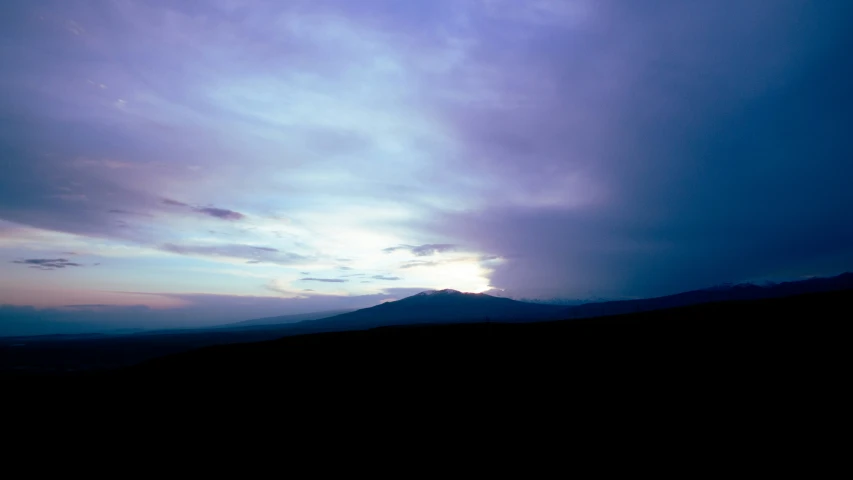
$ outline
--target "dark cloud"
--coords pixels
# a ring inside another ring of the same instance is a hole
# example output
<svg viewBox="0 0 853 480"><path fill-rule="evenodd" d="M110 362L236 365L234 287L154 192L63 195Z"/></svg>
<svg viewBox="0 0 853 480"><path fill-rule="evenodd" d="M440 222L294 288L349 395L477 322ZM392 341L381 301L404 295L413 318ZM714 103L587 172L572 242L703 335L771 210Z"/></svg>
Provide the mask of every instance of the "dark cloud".
<svg viewBox="0 0 853 480"><path fill-rule="evenodd" d="M343 279L339 279L319 278L306 277L299 280L304 281L314 281L318 282L335 283L343 283L348 281Z"/></svg>
<svg viewBox="0 0 853 480"><path fill-rule="evenodd" d="M12 261L11 263L29 265L30 267L45 270L50 270L59 269L67 267L79 267L84 265L72 262L63 258L58 258L56 259L28 259Z"/></svg>
<svg viewBox="0 0 853 480"><path fill-rule="evenodd" d="M162 203L166 205L173 206L186 207L190 207L190 205L186 204L186 203L170 199L162 199Z"/></svg>
<svg viewBox="0 0 853 480"><path fill-rule="evenodd" d="M492 268L491 285L534 297L649 296L776 274L836 273L853 268L853 224L846 219L853 204L848 178L853 178L853 141L843 126L853 124L853 56L853 34L840 18L853 15L853 4L842 2L745 3L741 2L657 2L653 8L622 2L601 2L594 19L580 30L531 30L528 38L494 58L502 80L516 86L529 71L552 81L551 89L526 97L525 109L448 106L456 133L466 140L466 172L492 172L523 199L515 205L497 205L440 219L423 227L483 252L492 252L508 260ZM509 90L523 97L527 92L520 88Z"/></svg>
<svg viewBox="0 0 853 480"><path fill-rule="evenodd" d="M206 207L202 208L197 208L193 210L213 217L222 219L227 220L238 220L242 219L246 216L238 212L226 209L210 207Z"/></svg>
<svg viewBox="0 0 853 480"><path fill-rule="evenodd" d="M162 199L161 203L171 206L183 207L208 216L225 220L240 220L246 217L244 214L228 209L212 207L194 207L186 203L170 199Z"/></svg>
<svg viewBox="0 0 853 480"><path fill-rule="evenodd" d="M254 249L270 252L278 252L279 250L275 248L269 247L264 247L254 246L251 248L256 248Z"/></svg>
<svg viewBox="0 0 853 480"><path fill-rule="evenodd" d="M416 246L408 245L399 245L395 247L390 247L383 249L383 252L390 253L399 250L406 250L417 256L429 256L443 252L456 250L459 246L452 244L424 244Z"/></svg>
<svg viewBox="0 0 853 480"><path fill-rule="evenodd" d="M338 270L342 270L346 271L349 270L353 270L353 268L345 266L338 266L336 267Z"/></svg>
<svg viewBox="0 0 853 480"><path fill-rule="evenodd" d="M401 277L391 276L375 275L370 278L381 280L392 281L401 280Z"/></svg>

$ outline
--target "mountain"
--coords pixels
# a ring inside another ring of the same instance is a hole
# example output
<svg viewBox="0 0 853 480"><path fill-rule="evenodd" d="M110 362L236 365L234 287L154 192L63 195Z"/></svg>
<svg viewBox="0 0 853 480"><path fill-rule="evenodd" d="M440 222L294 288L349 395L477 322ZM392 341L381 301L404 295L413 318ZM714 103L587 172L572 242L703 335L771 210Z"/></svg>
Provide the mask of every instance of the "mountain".
<svg viewBox="0 0 853 480"><path fill-rule="evenodd" d="M33 418L80 418L74 431L102 423L126 431L131 421L132 431L181 429L180 442L194 433L218 440L230 428L240 427L231 437L246 435L246 426L255 427L260 438L273 427L311 441L312 447L334 435L353 433L351 445L364 441L363 432L388 429L387 438L407 449L413 445L404 432L425 438L423 432L440 432L470 445L472 431L516 447L512 440L536 438L544 428L586 443L604 428L607 436L636 433L641 442L648 431L662 428L680 442L684 431L739 433L744 429L751 442L759 431L787 441L805 424L819 437L819 427L843 419L847 325L853 316L853 290L772 299L718 303L603 318L545 322L422 325L292 336L270 341L213 346L162 357L120 370L63 377L0 376L16 419L32 429ZM417 298L406 303L423 304L433 299Z"/></svg>
<svg viewBox="0 0 853 480"><path fill-rule="evenodd" d="M809 293L828 292L853 289L853 273L848 272L834 277L816 278L798 281L758 285L749 283L741 284L725 284L705 289L685 292L667 296L645 299L591 303L565 308L561 318L574 319L642 312L716 302L739 300L753 300L779 298Z"/></svg>
<svg viewBox="0 0 853 480"><path fill-rule="evenodd" d="M0 375L11 372L39 374L109 369L130 365L162 356L217 345L264 341L313 333L341 331L367 330L375 327L462 323L488 323L493 326L516 322L523 324L538 320L572 319L571 323L580 325L588 321L603 323L591 317L669 309L693 305L710 312L710 305L731 300L773 299L814 292L853 291L853 274L848 273L830 278L816 278L802 281L765 285L725 285L663 297L639 300L593 303L570 307L563 305L534 304L483 294L462 293L454 290L427 291L393 302L333 316L334 311L256 319L218 327L151 331L120 335L59 335L0 338ZM826 305L812 301L805 303L817 312L825 310ZM838 303L839 297L827 297Z"/></svg>
<svg viewBox="0 0 853 480"><path fill-rule="evenodd" d="M162 356L184 352L199 348L238 343L267 341L287 336L324 332L367 329L380 326L421 324L474 322L488 319L496 321L522 321L558 318L563 306L530 304L481 294L468 294L450 290L426 292L400 300L357 311L329 311L255 319L215 327L201 328L146 331L124 335L20 337L0 340L0 374L12 372L38 374L103 370L130 365Z"/></svg>
<svg viewBox="0 0 853 480"><path fill-rule="evenodd" d="M561 306L528 303L484 294L465 293L450 289L426 291L403 299L320 320L304 322L299 325L311 328L345 330L371 328L380 326L494 321L498 322L558 319L563 315L565 307Z"/></svg>
<svg viewBox="0 0 853 480"><path fill-rule="evenodd" d="M808 293L825 292L853 289L853 273L846 273L833 277L812 279L774 284L730 284L649 299L597 302L571 306L526 302L486 294L465 293L450 289L427 291L392 302L387 302L376 306L316 320L307 319L291 325L290 334L366 329L384 326L474 322L524 322L542 320L574 319L642 312L708 303L736 300L752 300L778 298Z"/></svg>
<svg viewBox="0 0 853 480"><path fill-rule="evenodd" d="M796 295L786 298L723 302L601 318L545 322L414 325L292 336L262 343L222 345L160 358L117 373L115 378L140 391L174 385L189 390L206 384L218 392L267 392L289 402L308 399L306 405L323 404L323 415L334 411L363 413L353 402L381 408L406 408L430 395L427 406L450 405L470 394L482 399L472 411L502 402L491 421L513 411L538 408L550 397L565 405L583 398L605 401L617 412L650 398L669 409L692 398L710 399L723 392L702 415L727 405L739 405L753 393L762 393L771 384L780 391L769 403L800 389L809 393L819 385L842 389L844 334L853 310L853 290ZM430 308L430 303L494 302L480 297L461 297L456 293L418 296L404 303ZM343 408L340 398L348 399ZM532 398L529 404L517 403Z"/></svg>

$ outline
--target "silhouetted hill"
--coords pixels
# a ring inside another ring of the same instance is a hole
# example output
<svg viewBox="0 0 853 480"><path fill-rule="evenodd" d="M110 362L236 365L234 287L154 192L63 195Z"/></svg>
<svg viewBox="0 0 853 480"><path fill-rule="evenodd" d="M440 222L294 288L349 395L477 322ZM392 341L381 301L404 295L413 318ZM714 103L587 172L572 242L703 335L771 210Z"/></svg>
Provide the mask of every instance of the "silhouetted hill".
<svg viewBox="0 0 853 480"><path fill-rule="evenodd" d="M524 302L485 294L464 293L450 289L423 292L403 299L317 320L307 320L292 324L292 334L365 329L384 326L474 322L521 322L575 318L587 318L649 311L715 302L787 297L798 294L853 289L853 273L846 273L835 277L810 279L801 281L762 285L745 284L725 285L667 296L647 299L589 303L567 307L563 305Z"/></svg>
<svg viewBox="0 0 853 480"><path fill-rule="evenodd" d="M516 324L503 323L410 326L294 336L261 343L218 346L154 360L122 372L119 378L133 382L183 382L219 385L283 382L293 391L334 393L394 389L439 390L446 393L487 387L495 394L515 389L525 392L559 391L577 382L604 386L612 382L629 382L620 388L647 387L661 382L692 383L699 381L732 382L748 388L783 379L790 381L805 374L822 377L840 366L841 351L834 348L840 333L853 316L853 290L772 299L724 302L602 318ZM820 363L820 372L810 369ZM419 298L410 303L426 301Z"/></svg>
<svg viewBox="0 0 853 480"><path fill-rule="evenodd" d="M29 337L10 337L0 339L0 374L28 375L103 370L132 365L139 362L207 346L271 340L287 336L350 330L363 330L382 326L438 324L474 322L526 322L564 318L588 318L615 313L639 312L671 307L734 299L771 297L816 290L837 290L850 284L853 274L766 286L746 285L729 285L653 299L622 302L608 302L570 307L527 303L481 294L468 294L450 290L425 292L393 302L328 318L326 312L252 320L215 328L154 331L125 335L60 335ZM255 322L279 321L283 319L292 323L254 326ZM315 320L306 318L327 317Z"/></svg>
<svg viewBox="0 0 853 480"><path fill-rule="evenodd" d="M423 432L449 433L465 441L472 432L484 437L527 439L575 435L580 442L589 441L589 432L608 436L633 431L638 442L667 426L703 436L717 428L722 433L760 432L785 439L800 425L825 425L837 420L834 407L842 402L847 368L846 327L853 315L853 290L771 299L715 303L611 317L544 322L421 325L292 336L265 342L214 346L154 359L134 367L101 374L42 378L5 376L4 383L16 405L13 416L27 422L47 412L80 420L88 430L94 422L108 422L125 431L133 420L186 441L188 433L208 432L209 438L222 439L230 424L251 427L255 434L284 432L302 442L311 431L321 436L311 446L333 434L349 431L365 444L365 433L391 427L386 437L409 448L411 440L436 437ZM213 429L187 428L188 416ZM34 410L34 405L45 405L29 417L19 412Z"/></svg>
<svg viewBox="0 0 853 480"><path fill-rule="evenodd" d="M434 291L427 291L399 300L316 321L304 322L303 327L333 330L346 330L372 328L382 326L493 321L524 321L556 319L564 315L564 307L559 306L527 303L483 294L465 293L450 289Z"/></svg>
<svg viewBox="0 0 853 480"><path fill-rule="evenodd" d="M147 331L126 335L55 336L0 339L0 373L27 374L49 374L101 370L128 366L142 361L203 347L233 343L265 341L291 335L333 331L356 330L391 325L484 321L488 319L496 321L524 321L557 318L563 307L531 304L479 294L471 294L448 290L434 292L426 292L394 302L390 302L374 307L337 315L340 311L330 311L256 319L216 327Z"/></svg>
<svg viewBox="0 0 853 480"><path fill-rule="evenodd" d="M822 278L815 278L799 281L760 285L744 284L722 285L706 289L686 292L662 297L634 300L589 303L566 308L563 313L563 318L586 318L649 311L714 302L779 298L808 293L826 292L853 289L853 273L848 272L834 277Z"/></svg>
<svg viewBox="0 0 853 480"><path fill-rule="evenodd" d="M262 326L290 324L305 321L317 320L351 312L354 309L342 309L340 310L333 310L278 316L247 320L223 325L217 328L238 328Z"/></svg>

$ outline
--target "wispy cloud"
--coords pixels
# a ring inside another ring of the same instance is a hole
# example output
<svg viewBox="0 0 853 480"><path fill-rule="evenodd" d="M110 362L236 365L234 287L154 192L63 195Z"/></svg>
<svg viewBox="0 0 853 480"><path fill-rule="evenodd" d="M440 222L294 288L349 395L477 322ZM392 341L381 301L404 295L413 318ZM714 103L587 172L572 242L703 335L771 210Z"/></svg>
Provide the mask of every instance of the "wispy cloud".
<svg viewBox="0 0 853 480"><path fill-rule="evenodd" d="M421 245L400 245L383 249L383 252L390 253L400 250L406 250L416 256L430 256L439 253L452 251L458 249L458 246L453 244L425 244Z"/></svg>
<svg viewBox="0 0 853 480"><path fill-rule="evenodd" d="M197 208L193 210L213 217L222 219L227 220L238 220L242 219L246 216L238 212L232 210L219 208L209 207L202 208Z"/></svg>
<svg viewBox="0 0 853 480"><path fill-rule="evenodd" d="M189 207L189 205L183 202L171 199L162 199L162 203L166 205L173 206L185 207Z"/></svg>
<svg viewBox="0 0 853 480"><path fill-rule="evenodd" d="M226 220L240 220L246 217L244 214L229 209L213 207L195 207L183 202L171 199L162 199L161 203L165 205L186 208L192 211L216 218Z"/></svg>
<svg viewBox="0 0 853 480"><path fill-rule="evenodd" d="M401 265L400 264L400 268L405 269L419 267L426 267L437 266L442 264L442 262L430 261L409 261L411 262L406 262Z"/></svg>
<svg viewBox="0 0 853 480"><path fill-rule="evenodd" d="M67 267L80 267L84 265L76 263L63 258L51 259L37 258L35 259L28 259L12 261L11 263L21 264L30 266L31 268L35 268L43 270L48 270L61 269Z"/></svg>
<svg viewBox="0 0 853 480"><path fill-rule="evenodd" d="M319 278L309 277L305 277L300 279L302 281L310 281L330 283L343 283L348 281L344 279Z"/></svg>
<svg viewBox="0 0 853 480"><path fill-rule="evenodd" d="M279 250L275 248L270 247L256 246L252 246L252 248L263 251L270 252L279 252Z"/></svg>
<svg viewBox="0 0 853 480"><path fill-rule="evenodd" d="M119 209L110 209L107 213L117 214L137 216L146 217L153 217L153 215L147 213L137 212Z"/></svg>

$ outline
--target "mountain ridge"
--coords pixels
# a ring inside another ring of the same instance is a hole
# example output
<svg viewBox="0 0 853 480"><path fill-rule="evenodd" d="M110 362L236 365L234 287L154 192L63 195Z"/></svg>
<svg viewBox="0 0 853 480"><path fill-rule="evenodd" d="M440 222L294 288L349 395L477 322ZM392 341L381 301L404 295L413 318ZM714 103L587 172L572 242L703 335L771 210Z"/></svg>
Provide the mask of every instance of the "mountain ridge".
<svg viewBox="0 0 853 480"><path fill-rule="evenodd" d="M398 300L385 302L375 306L314 320L307 320L290 324L294 334L366 329L387 326L396 326L475 322L521 322L588 318L650 311L725 301L777 298L807 293L853 289L853 273L847 272L831 277L817 277L804 280L760 285L749 283L724 284L702 289L643 299L594 302L568 306L518 300L481 293L462 292L454 289L426 290Z"/></svg>
<svg viewBox="0 0 853 480"><path fill-rule="evenodd" d="M398 300L384 303L371 307L319 320L302 322L305 326L318 327L340 327L346 330L398 325L456 323L470 321L526 321L556 319L560 318L562 306L535 304L479 293L466 293L451 289L442 290L429 290Z"/></svg>
<svg viewBox="0 0 853 480"><path fill-rule="evenodd" d="M724 301L768 299L811 293L835 291L853 289L853 272L846 272L832 277L817 277L804 280L775 283L767 283L763 285L752 283L723 284L703 289L687 291L665 296L640 299L590 303L568 307L566 309L567 319L578 318L587 318L599 316L651 311L655 310Z"/></svg>
<svg viewBox="0 0 853 480"><path fill-rule="evenodd" d="M594 302L571 306L537 303L478 293L461 292L453 289L427 290L402 299L319 320L299 322L305 326L323 327L323 331L330 331L337 322L343 329L370 328L381 326L472 321L521 321L571 319L639 312L731 300L746 300L782 297L806 293L853 289L853 273L846 272L832 277L818 277L804 280L760 285L749 283L726 284L664 296L633 300L621 300ZM421 309L412 312L406 309Z"/></svg>

